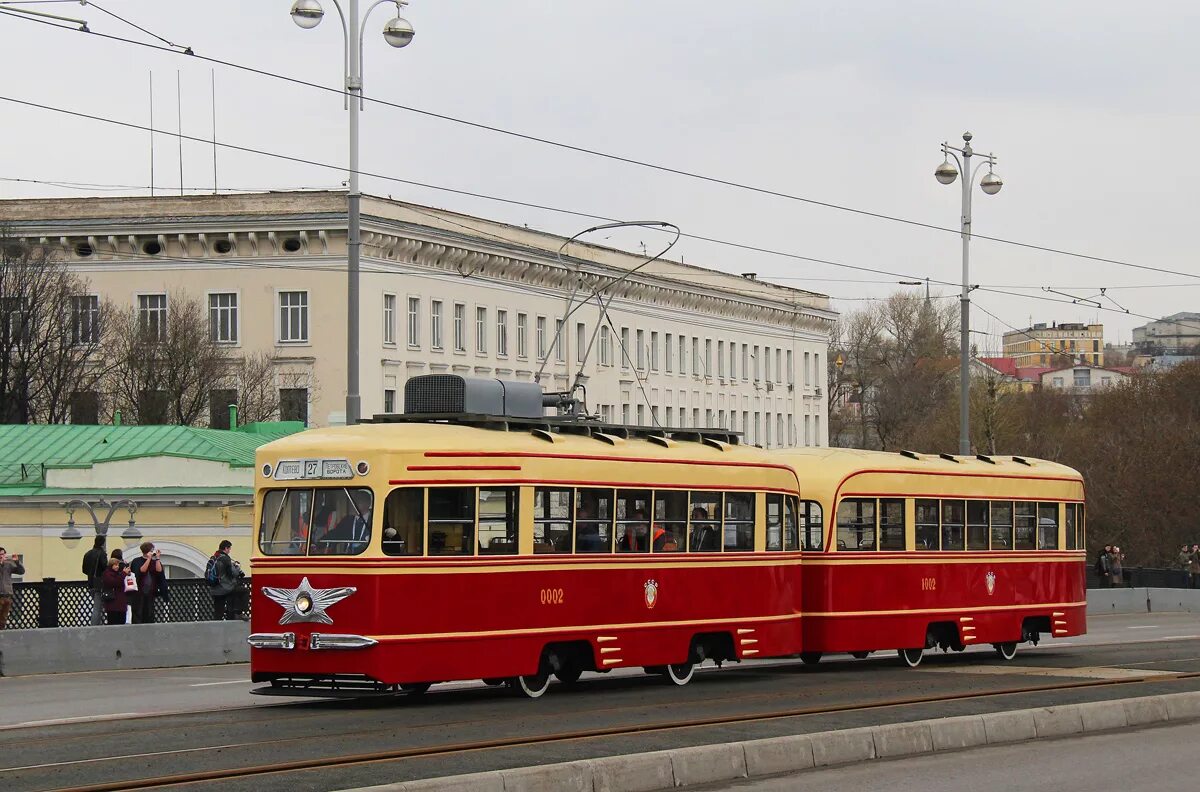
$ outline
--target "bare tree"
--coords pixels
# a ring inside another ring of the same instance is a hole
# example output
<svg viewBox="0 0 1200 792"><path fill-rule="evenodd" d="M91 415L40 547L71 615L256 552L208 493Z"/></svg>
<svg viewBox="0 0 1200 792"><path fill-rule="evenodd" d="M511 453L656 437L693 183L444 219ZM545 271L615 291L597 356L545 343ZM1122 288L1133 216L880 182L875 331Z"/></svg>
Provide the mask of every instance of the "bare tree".
<svg viewBox="0 0 1200 792"><path fill-rule="evenodd" d="M315 403L316 383L312 373L305 367L297 367L289 361L280 359L268 352L259 352L246 355L235 362L228 381L229 387L236 389L239 419L245 423L276 420L280 419L281 393L286 391L307 390L309 404Z"/></svg>

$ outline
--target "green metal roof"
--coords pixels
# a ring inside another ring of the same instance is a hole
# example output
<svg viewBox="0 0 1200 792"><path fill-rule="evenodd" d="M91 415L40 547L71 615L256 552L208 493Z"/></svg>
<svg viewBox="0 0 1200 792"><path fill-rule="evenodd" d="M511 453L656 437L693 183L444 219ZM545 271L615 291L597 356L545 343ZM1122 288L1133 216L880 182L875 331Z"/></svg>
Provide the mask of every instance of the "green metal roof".
<svg viewBox="0 0 1200 792"><path fill-rule="evenodd" d="M257 423L231 431L181 426L14 425L0 425L0 487L44 487L46 468L86 468L99 463L138 458L168 456L228 463L231 467L253 467L256 448L266 443L302 430L304 426L299 422Z"/></svg>

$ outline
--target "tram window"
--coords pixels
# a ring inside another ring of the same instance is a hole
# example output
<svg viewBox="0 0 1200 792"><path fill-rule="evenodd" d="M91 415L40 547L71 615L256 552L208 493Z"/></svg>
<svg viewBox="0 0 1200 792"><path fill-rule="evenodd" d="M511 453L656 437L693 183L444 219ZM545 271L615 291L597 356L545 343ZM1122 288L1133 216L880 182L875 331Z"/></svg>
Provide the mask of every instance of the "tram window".
<svg viewBox="0 0 1200 792"><path fill-rule="evenodd" d="M580 553L611 553L613 546L613 504L614 494L612 489L577 489L576 494L575 525L576 529L576 551Z"/></svg>
<svg viewBox="0 0 1200 792"><path fill-rule="evenodd" d="M480 546L479 551L480 555L510 555L518 553L518 489L514 487L506 488L480 488L478 500L478 525Z"/></svg>
<svg viewBox="0 0 1200 792"><path fill-rule="evenodd" d="M725 493L724 551L754 551L754 530L755 520L754 509L755 497L754 493L738 492Z"/></svg>
<svg viewBox="0 0 1200 792"><path fill-rule="evenodd" d="M943 500L942 507L941 551L955 551L964 549L965 522L965 501L957 500Z"/></svg>
<svg viewBox="0 0 1200 792"><path fill-rule="evenodd" d="M475 546L475 518L476 496L475 488L452 487L435 487L428 490L429 534L429 556L454 555L474 556Z"/></svg>
<svg viewBox="0 0 1200 792"><path fill-rule="evenodd" d="M1013 503L1009 501L990 501L991 532L991 550L1013 550Z"/></svg>
<svg viewBox="0 0 1200 792"><path fill-rule="evenodd" d="M1014 550L1030 550L1035 549L1037 511L1035 502L1016 502L1015 507L1015 533Z"/></svg>
<svg viewBox="0 0 1200 792"><path fill-rule="evenodd" d="M1085 504L1077 504L1077 535L1078 533L1077 549L1084 550L1087 548L1086 537L1086 511Z"/></svg>
<svg viewBox="0 0 1200 792"><path fill-rule="evenodd" d="M312 491L307 489L300 490L274 489L266 492L263 501L259 540L260 549L266 555L303 555L307 552L308 526L311 517Z"/></svg>
<svg viewBox="0 0 1200 792"><path fill-rule="evenodd" d="M766 513L765 517L766 535L766 551L780 551L784 549L783 525L784 496L779 494L766 494Z"/></svg>
<svg viewBox="0 0 1200 792"><path fill-rule="evenodd" d="M616 515L617 552L648 552L650 548L649 531L649 517L651 506L651 493L647 490L617 490Z"/></svg>
<svg viewBox="0 0 1200 792"><path fill-rule="evenodd" d="M822 506L816 501L803 501L799 514L803 522L803 543L799 549L810 551L820 551L823 546L824 527ZM785 546L788 550L797 549L797 545L791 543L789 538L785 536ZM794 508L795 498L788 497L789 508Z"/></svg>
<svg viewBox="0 0 1200 792"><path fill-rule="evenodd" d="M881 499L879 505L879 550L884 551L901 551L905 549L905 526L904 509L905 501L901 499Z"/></svg>
<svg viewBox="0 0 1200 792"><path fill-rule="evenodd" d="M654 492L654 517L652 523L652 552L678 552L686 549L686 540L688 498L686 491L659 490Z"/></svg>
<svg viewBox="0 0 1200 792"><path fill-rule="evenodd" d="M384 554L395 556L422 555L424 551L423 544L424 522L424 488L408 487L395 489L388 495L384 506L382 547Z"/></svg>
<svg viewBox="0 0 1200 792"><path fill-rule="evenodd" d="M690 492L689 524L689 551L694 552L719 552L722 548L721 520L722 510L722 497L720 493L704 492Z"/></svg>
<svg viewBox="0 0 1200 792"><path fill-rule="evenodd" d="M1058 549L1058 503L1039 503L1038 508L1038 549Z"/></svg>
<svg viewBox="0 0 1200 792"><path fill-rule="evenodd" d="M538 554L571 553L572 549L572 506L574 491L568 488L548 488L540 487L534 489L534 522L533 553Z"/></svg>
<svg viewBox="0 0 1200 792"><path fill-rule="evenodd" d="M966 536L967 550L981 550L985 551L989 549L989 506L988 501L976 500L969 500L967 504L966 512L967 516L967 532Z"/></svg>
<svg viewBox="0 0 1200 792"><path fill-rule="evenodd" d="M309 535L309 555L356 555L362 553L369 544L371 530L373 497L371 491L365 488L317 488L312 491L312 512L314 516L310 525Z"/></svg>
<svg viewBox="0 0 1200 792"><path fill-rule="evenodd" d="M1071 550L1078 549L1077 540L1076 504L1069 503L1065 505L1065 521L1066 549Z"/></svg>
<svg viewBox="0 0 1200 792"><path fill-rule="evenodd" d="M940 504L938 500L931 500L917 499L915 503L915 531L916 549L920 551L938 550L940 546L939 540Z"/></svg>
<svg viewBox="0 0 1200 792"><path fill-rule="evenodd" d="M838 505L837 516L837 551L872 551L876 549L876 501L872 499L845 499Z"/></svg>

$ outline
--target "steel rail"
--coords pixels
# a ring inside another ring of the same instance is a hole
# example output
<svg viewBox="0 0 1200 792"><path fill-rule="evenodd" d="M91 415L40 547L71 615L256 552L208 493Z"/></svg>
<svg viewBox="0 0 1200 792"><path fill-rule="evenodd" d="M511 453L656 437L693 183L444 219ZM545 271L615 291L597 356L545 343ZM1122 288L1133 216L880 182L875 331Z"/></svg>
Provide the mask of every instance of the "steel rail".
<svg viewBox="0 0 1200 792"><path fill-rule="evenodd" d="M218 780L244 778L308 770L316 770L467 752L537 745L541 744L623 736L809 716L998 697L1050 691L1121 686L1200 679L1200 671L1109 680L1089 680L1003 689L895 699L869 703L852 703L685 720L516 737L502 738L329 757L298 760L246 767L222 769L58 788L53 792L105 792L175 786Z"/></svg>

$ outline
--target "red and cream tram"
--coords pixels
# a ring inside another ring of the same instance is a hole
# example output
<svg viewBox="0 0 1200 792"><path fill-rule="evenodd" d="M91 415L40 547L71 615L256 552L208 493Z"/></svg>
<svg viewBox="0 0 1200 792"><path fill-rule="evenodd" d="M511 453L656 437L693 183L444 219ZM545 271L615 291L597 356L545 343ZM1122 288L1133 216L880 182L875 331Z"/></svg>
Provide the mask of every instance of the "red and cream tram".
<svg viewBox="0 0 1200 792"><path fill-rule="evenodd" d="M737 435L719 430L631 428L540 416L541 394L509 418L522 386L436 375L409 381L405 402L419 411L353 426L309 431L264 445L258 452L251 667L260 692L328 695L423 689L440 681L480 679L540 697L553 677L571 683L583 672L635 666L685 685L700 662L796 655L897 649L913 665L925 647L995 643L1010 657L1016 641L1083 632L1082 482L1070 469L1034 460L949 459L821 449L812 453L769 451L737 444ZM979 504L988 503L987 536L980 540ZM1003 503L1009 503L1012 524L1005 534Z"/></svg>

